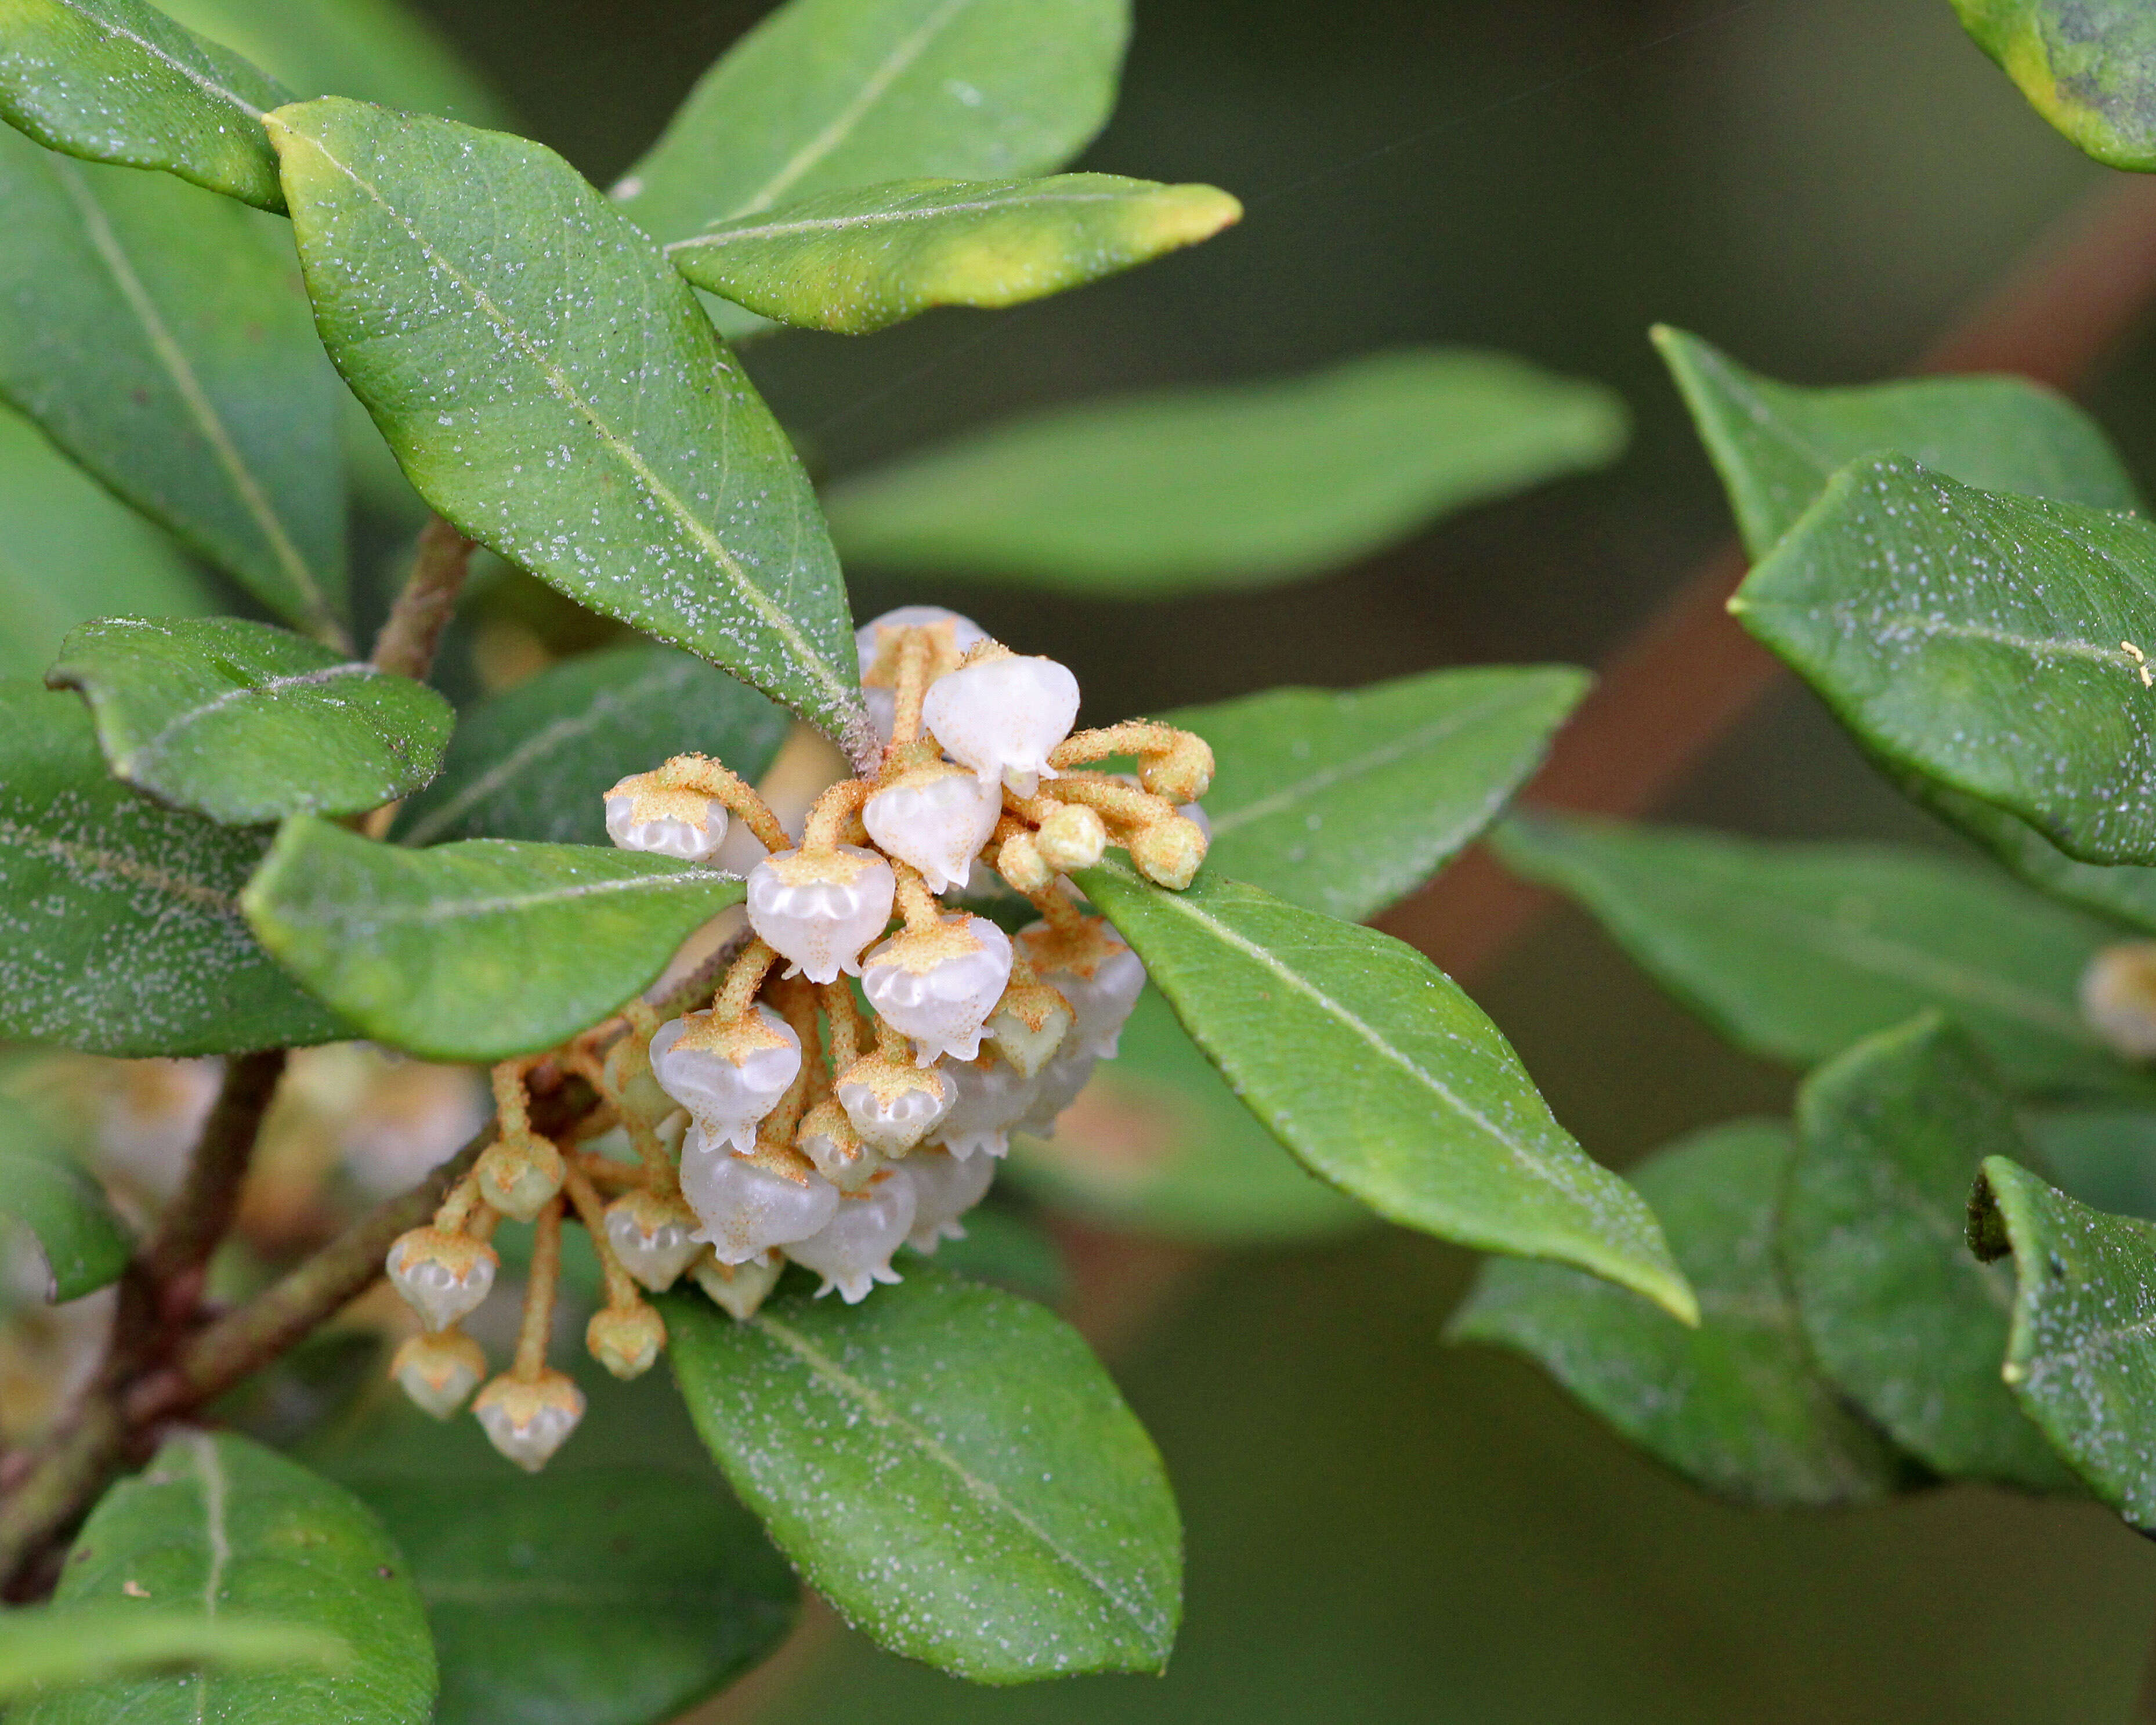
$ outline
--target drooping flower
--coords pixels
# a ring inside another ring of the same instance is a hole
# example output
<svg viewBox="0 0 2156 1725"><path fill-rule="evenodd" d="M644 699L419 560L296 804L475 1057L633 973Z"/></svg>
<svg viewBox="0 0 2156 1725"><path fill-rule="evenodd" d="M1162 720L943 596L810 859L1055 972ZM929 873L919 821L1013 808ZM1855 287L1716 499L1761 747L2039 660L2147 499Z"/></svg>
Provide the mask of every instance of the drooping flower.
<svg viewBox="0 0 2156 1725"><path fill-rule="evenodd" d="M798 1034L779 1014L761 1004L741 1019L726 1022L715 1011L690 1014L663 1024L650 1040L650 1066L656 1081L671 1098L688 1109L699 1132L714 1145L729 1145L742 1155L756 1149L756 1127L775 1107L799 1073L803 1056Z"/></svg>
<svg viewBox="0 0 2156 1725"><path fill-rule="evenodd" d="M891 921L896 880L890 864L871 851L850 845L790 850L765 857L751 870L747 880L747 915L752 927L790 966L788 974L801 973L819 984L834 982L841 973L859 975L860 954Z"/></svg>
<svg viewBox="0 0 2156 1725"><path fill-rule="evenodd" d="M927 1066L945 1054L968 1061L977 1056L983 1027L1002 996L1011 973L1011 941L994 923L975 915L962 913L938 918L934 927L906 928L873 949L863 964L862 985L873 1009L914 1044L917 1064Z"/></svg>
<svg viewBox="0 0 2156 1725"><path fill-rule="evenodd" d="M923 705L923 724L949 756L973 771L983 784L1002 784L1023 798L1034 795L1040 778L1057 776L1048 761L1050 752L1070 734L1079 709L1081 691L1070 669L1049 658L1009 656L977 660L931 684Z"/></svg>

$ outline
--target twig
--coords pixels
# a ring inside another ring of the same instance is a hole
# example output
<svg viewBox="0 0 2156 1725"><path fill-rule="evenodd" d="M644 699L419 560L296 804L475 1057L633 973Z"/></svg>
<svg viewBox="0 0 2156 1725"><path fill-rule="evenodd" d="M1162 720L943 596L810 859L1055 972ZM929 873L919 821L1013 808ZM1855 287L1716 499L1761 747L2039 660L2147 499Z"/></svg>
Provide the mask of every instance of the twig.
<svg viewBox="0 0 2156 1725"><path fill-rule="evenodd" d="M219 1093L207 1118L181 1189L164 1211L153 1237L138 1256L141 1271L166 1301L181 1282L194 1280L230 1228L261 1126L286 1065L286 1050L273 1050L237 1056L228 1064ZM186 1290L187 1305L192 1312L193 1290ZM187 1313L175 1312L171 1321L183 1322Z"/></svg>
<svg viewBox="0 0 2156 1725"><path fill-rule="evenodd" d="M377 639L370 660L377 669L424 681L432 668L441 636L454 612L468 573L470 557L476 544L438 515L431 516L420 533L411 572Z"/></svg>

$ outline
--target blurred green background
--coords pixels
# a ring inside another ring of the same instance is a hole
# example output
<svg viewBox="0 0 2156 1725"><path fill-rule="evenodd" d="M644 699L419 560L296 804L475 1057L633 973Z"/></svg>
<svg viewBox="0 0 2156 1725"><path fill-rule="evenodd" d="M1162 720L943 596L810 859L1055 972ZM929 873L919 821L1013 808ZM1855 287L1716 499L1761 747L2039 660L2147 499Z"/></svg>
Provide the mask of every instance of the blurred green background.
<svg viewBox="0 0 2156 1725"><path fill-rule="evenodd" d="M937 314L867 342L791 333L755 347L749 366L822 475L840 475L1007 412L1135 387L1259 377L1406 341L1482 342L1615 386L1637 417L1631 453L1611 471L1476 511L1337 578L1282 591L1131 609L956 585L860 583L860 614L909 598L957 603L1002 636L1070 660L1096 715L1147 710L1290 681L1345 685L1452 663L1595 659L1728 531L1718 492L1645 336L1651 321L1679 322L1769 373L1808 382L1865 379L1895 367L2099 178L1963 37L1944 0L1142 0L1120 111L1082 167L1224 185L1245 199L1246 221L1214 244L1082 292L1008 314ZM2156 1606L2156 1553L2102 1512L1958 1487L1839 1516L1761 1515L1710 1503L1637 1459L1523 1364L1437 1342L1472 1260L1426 1240L1376 1230L1341 1245L1209 1260L1114 1356L1118 1377L1165 1450L1188 1522L1188 1625L1169 1676L975 1691L827 1634L757 1697L765 1725L948 1721L1407 1722L2102 1721L2128 1713ZM1689 1126L1786 1104L1789 1076L1736 1057L1657 995L1576 915L1547 923L1478 991L1581 1140L1619 1165ZM766 8L752 0L427 0L433 15L507 96L520 123L604 184L629 162L706 63ZM1721 745L1670 813L1760 833L1943 839L1876 782L1807 697L1787 689ZM2093 400L2144 476L2156 470L2155 351L2123 353Z"/></svg>

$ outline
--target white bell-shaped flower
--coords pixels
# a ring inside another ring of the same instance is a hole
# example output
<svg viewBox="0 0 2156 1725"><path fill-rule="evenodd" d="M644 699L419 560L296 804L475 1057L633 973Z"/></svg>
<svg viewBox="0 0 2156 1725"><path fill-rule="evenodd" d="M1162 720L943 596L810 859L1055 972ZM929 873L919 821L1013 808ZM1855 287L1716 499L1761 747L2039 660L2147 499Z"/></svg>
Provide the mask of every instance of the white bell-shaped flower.
<svg viewBox="0 0 2156 1725"><path fill-rule="evenodd" d="M493 1284L500 1260L491 1246L466 1236L429 1225L409 1230L394 1240L386 1259L386 1272L394 1289L418 1315L428 1331L444 1331L476 1308L485 1298Z"/></svg>
<svg viewBox="0 0 2156 1725"><path fill-rule="evenodd" d="M872 1006L891 1026L914 1043L916 1063L926 1067L946 1054L967 1061L976 1057L984 1023L1003 994L1012 966L1011 941L996 925L980 916L963 913L939 918L935 928L906 929L873 949L864 963L861 983Z"/></svg>
<svg viewBox="0 0 2156 1725"><path fill-rule="evenodd" d="M836 1096L826 1096L806 1113L795 1136L795 1147L820 1173L844 1193L857 1190L884 1163L883 1153L866 1143Z"/></svg>
<svg viewBox="0 0 2156 1725"><path fill-rule="evenodd" d="M906 1242L916 1250L932 1254L942 1240L964 1238L966 1232L959 1219L983 1199L993 1182L997 1164L989 1157L968 1158L926 1149L907 1159L899 1170L914 1183L916 1203L913 1224Z"/></svg>
<svg viewBox="0 0 2156 1725"><path fill-rule="evenodd" d="M694 1235L700 1219L680 1199L638 1189L618 1197L606 1207L603 1220L607 1240L624 1268L640 1284L654 1292L665 1291L704 1250Z"/></svg>
<svg viewBox="0 0 2156 1725"><path fill-rule="evenodd" d="M882 932L891 918L896 888L894 871L883 858L859 846L842 845L776 853L757 863L747 877L747 916L756 933L790 963L787 974L803 973L817 984L833 983L841 973L858 975L860 953Z"/></svg>
<svg viewBox="0 0 2156 1725"><path fill-rule="evenodd" d="M708 1252L691 1266L690 1273L708 1296L737 1321L746 1322L761 1306L782 1275L786 1260L775 1249L737 1265L721 1264Z"/></svg>
<svg viewBox="0 0 2156 1725"><path fill-rule="evenodd" d="M947 1061L940 1070L949 1076L956 1097L933 1137L955 1158L963 1162L982 1152L990 1158L1000 1158L1009 1153L1009 1132L1029 1114L1037 1099L1039 1083L993 1054L968 1062Z"/></svg>
<svg viewBox="0 0 2156 1725"><path fill-rule="evenodd" d="M825 1277L818 1296L836 1288L847 1304L859 1303L876 1282L897 1283L901 1278L891 1266L891 1255L905 1242L915 1220L916 1198L913 1183L896 1168L881 1170L857 1193L842 1199L827 1227L814 1236L787 1245L786 1256Z"/></svg>
<svg viewBox="0 0 2156 1725"><path fill-rule="evenodd" d="M984 1027L985 1039L1002 1058L1027 1078L1036 1075L1062 1048L1075 1026L1075 1014L1061 993L1048 984L1014 983L1009 985Z"/></svg>
<svg viewBox="0 0 2156 1725"><path fill-rule="evenodd" d="M958 768L939 761L910 770L868 798L862 810L863 823L877 847L920 870L932 893L967 886L973 860L992 836L1002 811L1001 789Z"/></svg>
<svg viewBox="0 0 2156 1725"><path fill-rule="evenodd" d="M641 776L624 781L604 795L605 829L616 846L627 850L649 852L690 861L702 861L717 851L727 831L727 812L723 803L690 789L640 785Z"/></svg>
<svg viewBox="0 0 2156 1725"><path fill-rule="evenodd" d="M1099 1058L1089 1050L1074 1047L1057 1055L1037 1076L1034 1104L1018 1128L1041 1137L1053 1137L1058 1117L1076 1099L1090 1079Z"/></svg>
<svg viewBox="0 0 2156 1725"><path fill-rule="evenodd" d="M951 757L973 770L984 783L1002 783L1023 798L1035 794L1040 778L1057 776L1047 761L1050 752L1070 734L1080 708L1077 680L1066 666L1047 658L1012 656L978 660L937 680L929 687L923 706L923 725Z"/></svg>
<svg viewBox="0 0 2156 1725"><path fill-rule="evenodd" d="M1104 1059L1116 1056L1121 1032L1144 988L1147 978L1143 963L1104 918L1088 916L1071 932L1060 932L1045 921L1028 925L1016 937L1016 947L1043 982L1053 987L1070 1004L1076 1019L1065 1048L1075 1047Z"/></svg>
<svg viewBox="0 0 2156 1725"><path fill-rule="evenodd" d="M650 1067L660 1087L689 1111L696 1126L708 1138L747 1155L756 1148L756 1126L775 1107L800 1071L802 1055L798 1035L781 1016L760 1003L742 1020L723 1023L715 1011L691 1014L661 1025L650 1043Z"/></svg>
<svg viewBox="0 0 2156 1725"><path fill-rule="evenodd" d="M437 1420L446 1420L455 1413L485 1375L487 1362L479 1344L456 1329L408 1337L398 1348L391 1364L392 1376L411 1400Z"/></svg>
<svg viewBox="0 0 2156 1725"><path fill-rule="evenodd" d="M886 1157L903 1155L928 1136L950 1112L955 1093L952 1082L938 1066L908 1065L873 1052L855 1062L835 1080L835 1096L862 1142Z"/></svg>
<svg viewBox="0 0 2156 1725"><path fill-rule="evenodd" d="M694 1129L684 1141L679 1172L683 1194L703 1224L698 1237L711 1243L721 1264L739 1264L819 1231L829 1222L840 1198L838 1189L818 1174L806 1159L788 1147L762 1147L752 1156L735 1155Z"/></svg>
<svg viewBox="0 0 2156 1725"><path fill-rule="evenodd" d="M523 1381L505 1375L488 1384L474 1404L474 1412L495 1450L529 1473L539 1471L577 1427L585 1409L585 1398L572 1380L558 1371L546 1368L535 1380Z"/></svg>
<svg viewBox="0 0 2156 1725"><path fill-rule="evenodd" d="M857 655L864 697L880 741L887 746L891 740L895 716L897 649L905 629L926 628L931 631L932 651L928 673L931 680L953 670L973 647L988 637L978 625L959 614L932 605L909 605L885 613L856 630Z"/></svg>

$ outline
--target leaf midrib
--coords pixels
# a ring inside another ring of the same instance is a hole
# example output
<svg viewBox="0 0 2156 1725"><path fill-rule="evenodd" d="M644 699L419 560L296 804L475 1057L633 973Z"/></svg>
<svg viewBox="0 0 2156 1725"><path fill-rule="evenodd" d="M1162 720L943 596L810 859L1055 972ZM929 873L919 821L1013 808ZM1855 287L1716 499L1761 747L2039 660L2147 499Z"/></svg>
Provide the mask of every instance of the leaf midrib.
<svg viewBox="0 0 2156 1725"><path fill-rule="evenodd" d="M239 914L238 901L231 895L114 852L44 834L0 818L0 845L43 855L61 864L77 879L86 870L100 870L185 899L236 918Z"/></svg>
<svg viewBox="0 0 2156 1725"><path fill-rule="evenodd" d="M377 901L342 902L336 922L420 926L476 916L543 908L588 897L646 890L668 890L739 881L737 877L708 870L685 870L680 873L634 875L487 898L432 900L422 906L405 907ZM319 927L320 919L309 919Z"/></svg>
<svg viewBox="0 0 2156 1725"><path fill-rule="evenodd" d="M304 673L286 674L234 687L173 714L154 734L131 747L113 766L116 774L125 778L141 770L147 761L155 759L170 748L177 734L221 711L253 696L275 696L289 690L312 686L348 677L379 675L373 666L362 661L347 661Z"/></svg>
<svg viewBox="0 0 2156 1725"><path fill-rule="evenodd" d="M850 215L773 222L754 227L728 227L669 243L663 249L669 254L699 248L717 249L743 241L789 238L795 235L936 219L956 214L992 213L1035 207L1135 202L1152 193L1152 187L1143 193L1039 193L997 199L948 203L912 209L863 212Z"/></svg>
<svg viewBox="0 0 2156 1725"><path fill-rule="evenodd" d="M264 112L195 66L190 66L167 50L126 29L106 18L98 16L80 3L80 0L55 0L57 3L96 28L127 42L197 85L208 94L237 108L255 121L260 121Z"/></svg>

